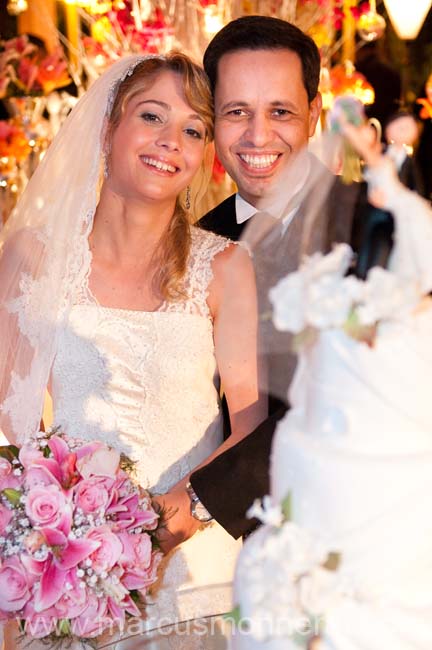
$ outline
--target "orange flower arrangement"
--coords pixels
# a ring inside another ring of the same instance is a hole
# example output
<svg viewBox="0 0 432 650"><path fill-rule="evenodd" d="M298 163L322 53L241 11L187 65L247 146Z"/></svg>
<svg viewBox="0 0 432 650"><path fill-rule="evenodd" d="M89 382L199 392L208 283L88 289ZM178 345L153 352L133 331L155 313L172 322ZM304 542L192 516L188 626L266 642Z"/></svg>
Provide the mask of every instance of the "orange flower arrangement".
<svg viewBox="0 0 432 650"><path fill-rule="evenodd" d="M50 55L43 56L39 48L31 43L25 34L16 38L0 42L0 97L38 96L48 94L57 88L63 87L69 84L71 80L68 74L67 63L60 47Z"/></svg>
<svg viewBox="0 0 432 650"><path fill-rule="evenodd" d="M330 71L330 80L331 90L334 96L353 95L364 104L372 104L374 101L374 92L373 88L362 74L356 71L353 65L341 64L336 64Z"/></svg>
<svg viewBox="0 0 432 650"><path fill-rule="evenodd" d="M416 103L422 106L419 113L420 118L424 120L432 118L432 103L426 98L420 98L416 100Z"/></svg>
<svg viewBox="0 0 432 650"><path fill-rule="evenodd" d="M423 120L432 119L432 74L430 74L426 82L426 97L417 99L415 102L421 106L419 113L419 117Z"/></svg>
<svg viewBox="0 0 432 650"><path fill-rule="evenodd" d="M4 158L9 160L12 158L17 162L21 162L25 160L31 151L31 148L28 142L28 140L23 130L15 125L7 121L0 121L0 158Z"/></svg>

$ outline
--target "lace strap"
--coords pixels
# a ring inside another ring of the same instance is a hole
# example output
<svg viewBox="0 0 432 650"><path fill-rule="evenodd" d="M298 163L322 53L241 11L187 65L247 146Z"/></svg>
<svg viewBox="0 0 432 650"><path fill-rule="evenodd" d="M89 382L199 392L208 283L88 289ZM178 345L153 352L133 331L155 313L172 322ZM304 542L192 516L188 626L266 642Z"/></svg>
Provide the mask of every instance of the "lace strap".
<svg viewBox="0 0 432 650"><path fill-rule="evenodd" d="M203 230L193 226L191 231L192 239L190 255L187 270L184 279L184 287L187 298L183 301L179 302L169 303L166 307L166 311L180 311L193 314L194 313L210 318L210 311L207 304L208 288L213 278L213 274L212 263L215 256L234 242L211 232Z"/></svg>

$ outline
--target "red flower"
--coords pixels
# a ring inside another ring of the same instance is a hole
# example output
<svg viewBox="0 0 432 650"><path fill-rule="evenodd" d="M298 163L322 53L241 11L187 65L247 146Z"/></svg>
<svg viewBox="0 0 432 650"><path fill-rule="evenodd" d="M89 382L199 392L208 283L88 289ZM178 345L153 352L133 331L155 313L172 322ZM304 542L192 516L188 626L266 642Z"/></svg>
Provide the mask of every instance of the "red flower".
<svg viewBox="0 0 432 650"><path fill-rule="evenodd" d="M19 63L18 68L18 81L24 85L26 91L30 94L34 87L37 82L38 67L34 60L29 58L22 58Z"/></svg>
<svg viewBox="0 0 432 650"><path fill-rule="evenodd" d="M27 35L20 35L22 36L8 40L3 43L5 51L11 51L15 52L20 55L20 57L29 55L37 53L37 48L34 44L30 43Z"/></svg>
<svg viewBox="0 0 432 650"><path fill-rule="evenodd" d="M48 94L57 88L63 87L67 85L71 82L67 69L67 64L64 58L61 50L56 50L54 53L44 58L40 63L37 74L37 80L43 89L44 94Z"/></svg>
<svg viewBox="0 0 432 650"><path fill-rule="evenodd" d="M370 6L368 1L360 3L358 6L354 6L350 7L350 10L353 17L357 20L364 14L371 12L370 11Z"/></svg>

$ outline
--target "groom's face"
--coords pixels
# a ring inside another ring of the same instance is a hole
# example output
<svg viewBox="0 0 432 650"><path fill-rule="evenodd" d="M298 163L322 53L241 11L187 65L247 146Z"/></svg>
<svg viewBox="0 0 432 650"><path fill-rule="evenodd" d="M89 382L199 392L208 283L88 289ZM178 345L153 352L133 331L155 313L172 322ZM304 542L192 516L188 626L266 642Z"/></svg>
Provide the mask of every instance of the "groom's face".
<svg viewBox="0 0 432 650"><path fill-rule="evenodd" d="M223 55L219 61L215 94L215 142L218 155L226 170L236 183L243 198L253 205L270 194L283 178L283 174L305 147L315 130L321 107L321 99L319 95L310 103L303 81L301 63L297 54L287 49L265 50L240 50Z"/></svg>

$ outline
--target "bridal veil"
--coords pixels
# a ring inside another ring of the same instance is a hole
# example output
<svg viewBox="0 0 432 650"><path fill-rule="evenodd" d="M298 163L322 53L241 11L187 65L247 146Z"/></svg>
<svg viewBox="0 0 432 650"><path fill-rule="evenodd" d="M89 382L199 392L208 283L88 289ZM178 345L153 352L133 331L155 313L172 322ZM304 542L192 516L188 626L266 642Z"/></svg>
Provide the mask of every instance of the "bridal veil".
<svg viewBox="0 0 432 650"><path fill-rule="evenodd" d="M145 56L132 56L118 61L94 83L71 112L27 186L12 215L0 233L0 429L9 440L21 443L38 429L43 407L44 397L55 352L59 327L66 317L76 287L82 285L83 275L89 273L90 255L87 243L97 203L103 155L104 131L106 117L109 112L119 84Z"/></svg>

